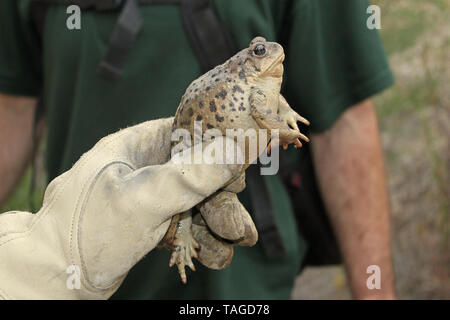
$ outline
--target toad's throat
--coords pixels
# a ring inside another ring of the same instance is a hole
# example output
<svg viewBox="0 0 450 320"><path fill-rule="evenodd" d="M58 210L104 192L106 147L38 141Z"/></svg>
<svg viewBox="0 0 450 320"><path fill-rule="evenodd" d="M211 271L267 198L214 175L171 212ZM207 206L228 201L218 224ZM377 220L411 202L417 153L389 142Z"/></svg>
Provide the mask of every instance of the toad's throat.
<svg viewBox="0 0 450 320"><path fill-rule="evenodd" d="M269 76L273 76L278 77L282 76L284 70L283 67L283 62L285 57L283 53L279 58L274 61L264 73L264 75Z"/></svg>

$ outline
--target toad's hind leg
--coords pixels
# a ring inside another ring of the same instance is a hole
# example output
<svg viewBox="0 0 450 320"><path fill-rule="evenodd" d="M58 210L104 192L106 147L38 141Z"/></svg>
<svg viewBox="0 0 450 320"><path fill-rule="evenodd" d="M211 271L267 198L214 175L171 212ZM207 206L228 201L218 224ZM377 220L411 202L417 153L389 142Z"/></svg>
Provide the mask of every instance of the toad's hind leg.
<svg viewBox="0 0 450 320"><path fill-rule="evenodd" d="M242 174L240 177L220 191L216 193L201 203L197 207L210 230L216 235L223 239L229 240L240 245L251 246L255 244L258 238L257 230L248 212L240 202L236 193L242 191L245 187L245 174Z"/></svg>
<svg viewBox="0 0 450 320"><path fill-rule="evenodd" d="M172 243L171 244L172 250L172 254L170 259L169 266L171 267L176 264L182 281L185 285L187 282L187 278L185 268L186 264L191 270L195 271L195 267L192 260L193 257L198 259L198 254L196 250L200 248L200 246L197 241L193 237L191 229L192 221L192 213L190 210L185 212L180 215L180 220L177 222L175 235Z"/></svg>

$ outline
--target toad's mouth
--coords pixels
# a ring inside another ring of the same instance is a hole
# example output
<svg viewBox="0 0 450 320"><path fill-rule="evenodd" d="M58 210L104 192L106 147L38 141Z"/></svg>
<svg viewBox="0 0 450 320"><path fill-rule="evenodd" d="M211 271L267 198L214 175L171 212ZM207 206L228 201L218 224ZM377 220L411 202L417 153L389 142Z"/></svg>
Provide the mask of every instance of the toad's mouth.
<svg viewBox="0 0 450 320"><path fill-rule="evenodd" d="M283 72L283 63L285 56L283 53L282 55L271 64L265 73L266 75L273 76L277 77L282 76Z"/></svg>

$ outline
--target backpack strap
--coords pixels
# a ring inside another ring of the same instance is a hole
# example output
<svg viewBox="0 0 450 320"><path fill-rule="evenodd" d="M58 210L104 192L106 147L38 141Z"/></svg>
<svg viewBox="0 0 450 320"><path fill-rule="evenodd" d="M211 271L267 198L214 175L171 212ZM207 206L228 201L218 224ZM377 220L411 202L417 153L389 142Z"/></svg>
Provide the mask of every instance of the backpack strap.
<svg viewBox="0 0 450 320"><path fill-rule="evenodd" d="M237 52L234 42L215 11L212 6L210 0L181 0L181 14L183 25L193 50L202 68L202 72L206 72L225 61Z"/></svg>
<svg viewBox="0 0 450 320"><path fill-rule="evenodd" d="M100 11L116 9L122 5L126 0L32 0L32 2L35 2L50 5L50 4L67 5L67 6L72 5L76 5L80 7L80 9L92 9Z"/></svg>
<svg viewBox="0 0 450 320"><path fill-rule="evenodd" d="M330 222L321 194L316 177L311 148L310 144L305 144L302 148L301 156L294 162L289 161L285 158L285 154L280 154L280 167L279 174L290 197L292 206L296 215L296 222L298 230L307 242L307 251L302 262L302 268L308 265L313 266L336 265L342 263L342 258L336 236Z"/></svg>
<svg viewBox="0 0 450 320"><path fill-rule="evenodd" d="M98 68L98 73L104 77L116 80L120 78L126 61L126 58L132 47L141 28L143 22L142 17L139 11L139 6L136 0L127 0L124 5L121 11L117 22L112 32L107 53L101 61Z"/></svg>
<svg viewBox="0 0 450 320"><path fill-rule="evenodd" d="M179 4L180 0L78 0L82 2L91 2L90 6L84 8L91 7L99 11L112 10L122 7L118 20L112 32L109 45L108 50L104 57L99 64L98 73L102 76L114 80L118 80L121 76L128 54L131 50L138 34L142 26L143 20L139 10L139 4L155 5L158 4Z"/></svg>
<svg viewBox="0 0 450 320"><path fill-rule="evenodd" d="M114 80L119 80L129 52L132 48L142 24L142 20L138 4L148 5L165 4L173 4L180 5L180 12L184 28L193 50L201 66L202 72L206 72L217 65L222 63L235 53L236 49L230 36L212 7L210 0L33 0L34 3L40 4L34 15L38 29L41 35L47 8L49 4L67 5L71 4L78 5L81 9L102 11L113 10L121 10L118 20L111 34L108 50L99 65L98 71L101 76Z"/></svg>
<svg viewBox="0 0 450 320"><path fill-rule="evenodd" d="M275 221L272 203L268 189L265 181L260 173L260 165L255 164L248 167L246 171L246 178L250 194L253 211L253 220L258 230L260 243L267 257L272 258L278 258L284 256L286 252L283 242Z"/></svg>

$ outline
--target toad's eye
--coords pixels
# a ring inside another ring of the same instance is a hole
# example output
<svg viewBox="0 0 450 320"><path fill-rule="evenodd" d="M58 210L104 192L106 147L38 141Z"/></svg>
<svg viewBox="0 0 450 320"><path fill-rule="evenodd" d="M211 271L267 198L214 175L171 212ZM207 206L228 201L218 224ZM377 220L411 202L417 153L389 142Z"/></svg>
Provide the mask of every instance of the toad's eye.
<svg viewBox="0 0 450 320"><path fill-rule="evenodd" d="M254 55L259 56L264 56L266 53L266 49L264 45L260 44L256 46L253 50Z"/></svg>

